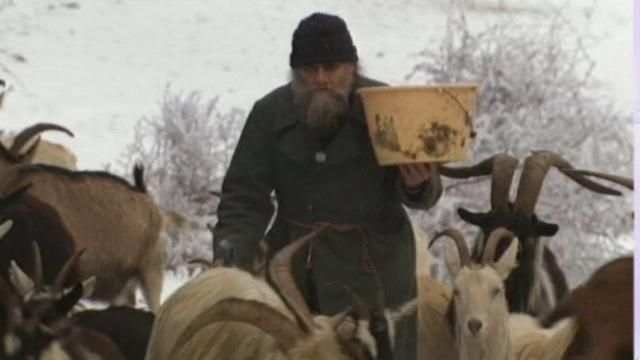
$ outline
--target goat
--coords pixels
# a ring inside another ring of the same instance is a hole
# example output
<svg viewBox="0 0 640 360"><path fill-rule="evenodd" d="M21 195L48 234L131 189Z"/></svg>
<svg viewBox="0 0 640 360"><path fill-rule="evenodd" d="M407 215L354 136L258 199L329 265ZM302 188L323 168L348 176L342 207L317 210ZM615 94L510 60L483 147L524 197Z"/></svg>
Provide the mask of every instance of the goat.
<svg viewBox="0 0 640 360"><path fill-rule="evenodd" d="M95 297L110 300L115 299L117 305L121 300L117 295L128 291L130 302L133 289L126 285L132 277L140 282L149 307L153 312L159 307L165 260L165 250L164 239L161 235L163 219L160 211L147 192L143 177L143 166L137 165L133 168L134 185L119 177L105 172L72 171L53 166L22 164L0 143L0 162L9 165L2 170L0 166L0 197L28 184L33 184L28 192L41 201L55 208L74 241L74 248L88 250L78 266L79 277L85 279L95 275L97 279Z"/></svg>
<svg viewBox="0 0 640 360"><path fill-rule="evenodd" d="M430 360L434 359L443 360L455 360L457 356L455 345L455 340L453 334L450 330L447 315L448 310L453 291L452 286L441 282L425 274L418 274L417 278L418 286L418 359L423 360Z"/></svg>
<svg viewBox="0 0 640 360"><path fill-rule="evenodd" d="M524 312L538 316L546 313L556 305L558 300L568 291L567 280L554 255L545 243L540 237L555 235L559 229L557 225L539 220L534 210L545 176L551 166L558 168L562 173L589 190L608 195L621 195L621 193L592 181L580 173L572 172L573 166L559 155L548 151L536 151L525 159L515 202L509 202L509 190L518 162L515 158L506 154L497 154L473 166L457 168L440 167L441 174L453 178L466 178L484 175L491 175L491 210L485 213L474 213L463 208L458 208L458 213L463 220L482 229L483 239L477 242L473 252L473 258L477 260L484 251L489 234L496 228L504 227L514 232L517 236L520 246L518 255L519 267L513 271L505 281L506 293L510 311L517 312ZM495 255L500 256L507 247L501 242Z"/></svg>
<svg viewBox="0 0 640 360"><path fill-rule="evenodd" d="M445 230L434 237L433 242L445 235L453 239L458 250L458 258L448 257L447 264L454 277L453 293L448 312L449 323L455 335L459 360L483 359L502 360L529 359L562 360L577 331L577 322L572 319L563 320L551 329L543 329L532 316L524 314L509 314L503 281L517 265L516 260L518 245L517 239L512 239L502 255L494 262L496 244L513 233L501 227L490 234L480 265L472 263L462 234L454 229Z"/></svg>
<svg viewBox="0 0 640 360"><path fill-rule="evenodd" d="M153 313L141 310L124 307L111 307L100 310L88 310L75 313L68 318L69 313L76 307L80 297L86 297L88 292L92 291L93 284L91 280L76 285L73 290L65 294L62 290L64 284L69 283L71 271L83 251L78 252L71 257L56 274L56 279L52 287L46 289L42 283L42 266L40 252L37 243L32 243L35 261L34 278L29 277L14 261L10 270L10 279L24 302L23 308L27 306L31 308L45 308L40 318L40 322L47 325L63 319L68 320L65 326L86 330L91 334L95 332L106 337L116 345L126 359L131 360L143 360L154 319ZM74 332L79 333L75 328Z"/></svg>
<svg viewBox="0 0 640 360"><path fill-rule="evenodd" d="M72 137L75 135L69 130L59 125L47 123L39 123L24 129L13 137L6 137L0 140L13 157L20 158L28 154L28 163L48 164L73 170L77 170L77 158L70 150L62 145L42 140L38 138L34 141L31 140L41 132L48 130L55 130L63 132ZM23 151L24 147L28 150Z"/></svg>
<svg viewBox="0 0 640 360"><path fill-rule="evenodd" d="M89 310L80 312L71 316L71 320L74 326L92 330L106 336L114 342L127 360L143 360L145 355L155 317L153 313L128 307L110 307L102 310Z"/></svg>
<svg viewBox="0 0 640 360"><path fill-rule="evenodd" d="M22 304L13 297L9 297L9 303L3 301L7 299L5 294L0 303L0 316L3 320L4 326L0 326L0 334L4 340L0 346L0 355L2 359L11 360L36 358L44 360L72 359L83 360L126 360L117 346L107 337L90 329L81 328L74 326L66 319L59 319L47 325L42 324L41 311L48 308L36 307L37 312L24 309ZM55 307L56 303L49 306Z"/></svg>
<svg viewBox="0 0 640 360"><path fill-rule="evenodd" d="M573 359L591 360L606 359L633 359L634 333L633 321L634 315L633 289L634 281L633 257L629 256L612 260L598 269L586 282L569 293L551 313L543 319L542 325L548 327L567 317L573 317L577 319L579 328L574 340L568 350L566 358Z"/></svg>
<svg viewBox="0 0 640 360"><path fill-rule="evenodd" d="M84 293L84 284L78 283L68 292L63 292L60 287L65 281L70 269L74 266L82 252L78 252L68 260L56 277L56 281L52 290L41 290L41 269L40 256L36 254L36 267L40 267L32 281L16 264L12 262L12 269L16 272L10 277L17 286L15 291L11 290L7 282L0 278L0 336L3 340L0 346L0 355L4 360L32 358L57 360L62 359L95 360L102 359L125 360L118 347L107 337L90 329L76 327L63 315L70 311ZM23 286L28 282L32 284L25 293ZM34 243L35 252L39 253L38 244Z"/></svg>
<svg viewBox="0 0 640 360"><path fill-rule="evenodd" d="M312 316L293 280L290 270L290 257L322 230L316 230L305 237L297 240L280 251L270 262L270 274L290 306L291 311L269 285L246 272L230 268L214 268L198 276L176 291L162 306L158 313L147 351L147 359L159 360L184 358L215 359L219 358L232 359L367 359L376 358L376 346L366 326L362 326L360 321L346 334L336 330L344 321L346 313L339 314L331 318L324 316Z"/></svg>
<svg viewBox="0 0 640 360"><path fill-rule="evenodd" d="M31 185L27 185L18 189L0 200L0 228L5 230L0 238L0 273L5 273L10 267L10 262L14 261L23 269L35 270L27 274L33 277L36 270L41 270L35 264L35 257L32 248L32 242L36 242L43 253L42 266L43 281L47 284L53 284L55 274L59 273L65 263L73 254L73 241L69 233L55 209L31 195L27 191ZM74 270L69 279L74 282L80 280Z"/></svg>

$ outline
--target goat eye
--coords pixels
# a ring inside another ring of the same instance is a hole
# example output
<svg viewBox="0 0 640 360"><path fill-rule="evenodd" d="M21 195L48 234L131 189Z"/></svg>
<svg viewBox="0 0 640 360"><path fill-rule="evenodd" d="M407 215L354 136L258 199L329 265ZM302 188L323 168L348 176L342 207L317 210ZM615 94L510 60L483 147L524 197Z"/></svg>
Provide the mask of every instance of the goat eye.
<svg viewBox="0 0 640 360"><path fill-rule="evenodd" d="M501 294L501 289L499 288L494 288L491 292L491 296L494 298Z"/></svg>
<svg viewBox="0 0 640 360"><path fill-rule="evenodd" d="M453 296L455 297L459 297L460 295L459 291L457 290L459 289L454 289L453 292Z"/></svg>

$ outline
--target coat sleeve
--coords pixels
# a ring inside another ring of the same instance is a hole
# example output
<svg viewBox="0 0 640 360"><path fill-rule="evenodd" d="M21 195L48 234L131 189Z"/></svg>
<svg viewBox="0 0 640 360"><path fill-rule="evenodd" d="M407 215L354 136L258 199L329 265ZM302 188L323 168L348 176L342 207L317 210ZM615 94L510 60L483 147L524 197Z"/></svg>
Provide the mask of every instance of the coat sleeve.
<svg viewBox="0 0 640 360"><path fill-rule="evenodd" d="M427 210L437 203L443 192L440 175L435 166L435 171L430 180L423 185L420 189L412 193L407 190L402 180L401 176L398 175L396 179L396 187L402 203L411 208Z"/></svg>
<svg viewBox="0 0 640 360"><path fill-rule="evenodd" d="M270 197L273 188L272 167L270 159L270 130L267 125L266 112L260 110L260 102L257 102L251 111L245 124L222 184L221 198L217 211L218 221L213 232L214 259L220 259L223 255L223 248L227 251L232 251L235 263L238 267L249 269L258 250L259 242L263 237L274 210Z"/></svg>

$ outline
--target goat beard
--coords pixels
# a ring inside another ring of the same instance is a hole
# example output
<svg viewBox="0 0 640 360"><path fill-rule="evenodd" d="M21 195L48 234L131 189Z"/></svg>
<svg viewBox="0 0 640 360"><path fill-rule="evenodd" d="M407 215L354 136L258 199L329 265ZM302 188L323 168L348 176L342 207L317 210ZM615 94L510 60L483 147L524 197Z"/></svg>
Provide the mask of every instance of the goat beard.
<svg viewBox="0 0 640 360"><path fill-rule="evenodd" d="M293 73L292 87L294 98L294 107L302 116L302 122L312 130L320 134L333 134L341 124L341 120L346 114L349 104L348 100L351 93L355 75L352 73L347 75L344 80L333 89L313 89L308 86L294 70Z"/></svg>

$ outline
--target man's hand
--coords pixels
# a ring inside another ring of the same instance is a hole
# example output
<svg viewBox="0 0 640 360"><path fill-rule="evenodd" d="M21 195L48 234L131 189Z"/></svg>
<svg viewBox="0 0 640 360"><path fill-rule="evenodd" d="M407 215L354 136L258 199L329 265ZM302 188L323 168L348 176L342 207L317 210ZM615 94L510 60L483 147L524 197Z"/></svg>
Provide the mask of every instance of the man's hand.
<svg viewBox="0 0 640 360"><path fill-rule="evenodd" d="M426 182L430 180L435 168L436 164L432 163L418 163L414 164L407 164L399 165L400 172L402 176L404 184L407 189L415 189L419 187Z"/></svg>

